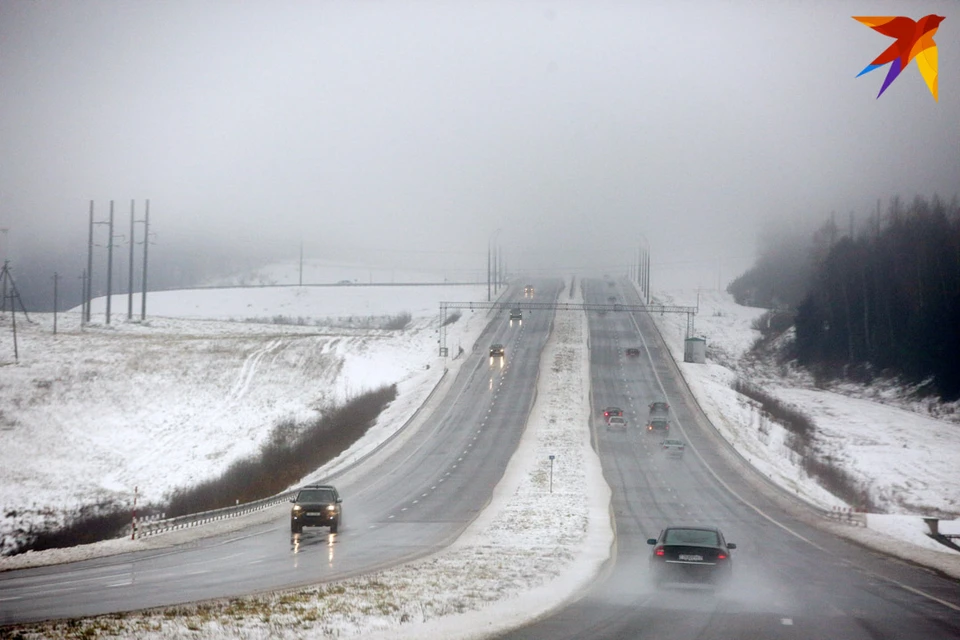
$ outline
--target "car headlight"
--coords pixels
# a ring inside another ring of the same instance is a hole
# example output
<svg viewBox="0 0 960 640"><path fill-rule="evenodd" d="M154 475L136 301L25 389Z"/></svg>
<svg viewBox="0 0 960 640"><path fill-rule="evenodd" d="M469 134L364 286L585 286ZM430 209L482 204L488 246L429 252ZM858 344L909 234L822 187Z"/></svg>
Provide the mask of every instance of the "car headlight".
<svg viewBox="0 0 960 640"><path fill-rule="evenodd" d="M327 511L332 512L336 511L336 505L329 505L326 507Z"/></svg>
<svg viewBox="0 0 960 640"><path fill-rule="evenodd" d="M294 513L298 513L302 511L303 509L303 507L299 505L295 505L292 509L292 510Z"/></svg>

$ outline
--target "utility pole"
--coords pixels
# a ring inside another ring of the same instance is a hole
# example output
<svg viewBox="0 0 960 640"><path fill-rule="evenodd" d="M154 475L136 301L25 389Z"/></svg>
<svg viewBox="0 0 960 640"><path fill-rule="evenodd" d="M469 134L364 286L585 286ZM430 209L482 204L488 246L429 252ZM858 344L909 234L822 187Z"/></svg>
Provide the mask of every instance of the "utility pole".
<svg viewBox="0 0 960 640"><path fill-rule="evenodd" d="M141 305L141 321L145 320L146 314L147 286L147 275L149 236L149 222L150 200L146 200L144 227L143 254L142 288Z"/></svg>
<svg viewBox="0 0 960 640"><path fill-rule="evenodd" d="M81 309L81 320L80 325L82 329L86 322L86 303L85 299L87 292L87 273L84 269L80 277L82 284L82 295L81 295L83 302Z"/></svg>
<svg viewBox="0 0 960 640"><path fill-rule="evenodd" d="M110 200L110 205L108 235L108 256L107 283L106 316L105 323L109 326L111 315L112 281L112 266L113 244L114 210L114 201Z"/></svg>
<svg viewBox="0 0 960 640"><path fill-rule="evenodd" d="M0 312L6 314L6 303L8 295L7 294L7 280L6 276L9 260L4 259L3 274L4 277L0 278L2 281L2 301L0 301ZM16 310L11 304L11 309Z"/></svg>
<svg viewBox="0 0 960 640"><path fill-rule="evenodd" d="M9 295L11 301L11 314L13 338L15 362L19 363L16 327L16 303L18 302L26 320L30 322L29 318L9 268L9 260L4 260L3 266L0 270L0 278L3 284L3 292L4 298L3 305L4 311L6 307L7 290L11 291Z"/></svg>
<svg viewBox="0 0 960 640"><path fill-rule="evenodd" d="M89 228L88 251L88 257L85 284L83 316L88 324L91 320L92 279L93 241L94 217L94 201L91 199L89 210Z"/></svg>
<svg viewBox="0 0 960 640"><path fill-rule="evenodd" d="M58 284L59 276L56 271L53 276L54 288L54 311L53 315L54 319L53 326L53 334L56 335L57 333L57 321L58 299Z"/></svg>
<svg viewBox="0 0 960 640"><path fill-rule="evenodd" d="M128 310L127 319L132 320L133 304L134 274L134 247L135 243L134 230L135 219L134 221L135 201L131 198L130 220L129 251L128 282Z"/></svg>

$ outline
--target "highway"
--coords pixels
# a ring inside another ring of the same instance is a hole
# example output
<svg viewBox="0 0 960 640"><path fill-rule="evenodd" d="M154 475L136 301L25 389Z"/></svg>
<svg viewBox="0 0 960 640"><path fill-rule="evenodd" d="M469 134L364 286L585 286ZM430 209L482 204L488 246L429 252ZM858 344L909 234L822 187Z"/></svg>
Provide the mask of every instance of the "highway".
<svg viewBox="0 0 960 640"><path fill-rule="evenodd" d="M842 639L960 638L960 583L863 548L818 529L802 506L761 479L717 434L696 406L650 319L641 313L588 313L593 414L592 435L610 488L617 540L614 557L596 581L580 598L542 619L499 637L524 640L605 639L835 638ZM554 314L537 310L511 326L505 313L494 319L426 425L335 482L344 497L344 524L338 536L316 528L291 537L286 511L281 509L275 522L169 549L0 574L0 623L86 616L313 584L365 573L436 551L455 538L486 504L516 445L533 399L539 358ZM647 578L648 540L668 524L718 525L738 548L734 553L735 577L729 588L719 591L696 585L653 586ZM672 434L689 444L683 459L666 458L658 449L660 437L643 431L649 402L663 397L671 404ZM585 302L605 304L611 295L628 304L640 304L632 287L599 279L584 281ZM626 432L606 430L600 414L605 406L621 406L629 425ZM561 283L537 281L537 301L555 300ZM487 358L488 344L503 342L507 352L503 362ZM626 357L627 347L640 347L640 357Z"/></svg>
<svg viewBox="0 0 960 640"><path fill-rule="evenodd" d="M641 313L589 313L589 325L594 439L611 492L617 539L615 556L601 577L579 600L536 622L500 637L526 640L599 639L824 639L851 640L960 638L960 585L955 581L859 547L813 527L797 506L760 480L717 435L695 405L648 316ZM653 586L648 577L649 538L655 538L664 525L697 523L717 525L738 548L734 553L735 578L728 588L719 592L697 585ZM670 404L674 419L671 435L689 444L683 459L669 459L658 450L659 436L643 431L649 403L663 395ZM604 304L611 294L628 304L640 303L631 287L596 279L584 282L584 301ZM608 405L621 406L629 424L627 432L606 431L600 412ZM626 357L625 348L641 346L641 357Z"/></svg>
<svg viewBox="0 0 960 640"><path fill-rule="evenodd" d="M162 550L134 553L54 566L0 573L0 624L92 616L314 584L378 570L439 550L454 540L489 502L493 491L518 443L535 395L540 353L549 334L553 316L549 310L525 313L522 322L510 322L506 312L495 316L479 340L476 352L469 352L449 392L417 433L406 434L359 468L333 480L343 498L343 524L338 534L329 534L326 528L309 528L297 536L290 534L289 509L280 506L275 522ZM536 300L554 301L562 288L561 280L537 280ZM489 343L505 344L504 359L488 358ZM519 300L523 288L507 292Z"/></svg>

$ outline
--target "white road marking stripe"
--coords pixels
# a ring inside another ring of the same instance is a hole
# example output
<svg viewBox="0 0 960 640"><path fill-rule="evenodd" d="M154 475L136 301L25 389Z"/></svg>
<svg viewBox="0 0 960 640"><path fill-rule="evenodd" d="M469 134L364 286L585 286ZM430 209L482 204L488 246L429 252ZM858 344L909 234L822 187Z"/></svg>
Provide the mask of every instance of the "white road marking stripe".
<svg viewBox="0 0 960 640"><path fill-rule="evenodd" d="M724 489L734 497L753 510L759 515L778 527L826 554L833 555L826 549L780 522L738 494L723 480L719 476L701 455L696 447L690 441L683 426L678 421L677 425L693 452L703 465ZM875 573L863 567L859 567L860 571L901 587L905 590L928 599L956 611L960 611L960 607L898 581ZM649 361L653 364L653 360L646 341L632 312L630 317L639 334ZM661 392L666 395L660 376L655 367L653 367L654 374Z"/></svg>

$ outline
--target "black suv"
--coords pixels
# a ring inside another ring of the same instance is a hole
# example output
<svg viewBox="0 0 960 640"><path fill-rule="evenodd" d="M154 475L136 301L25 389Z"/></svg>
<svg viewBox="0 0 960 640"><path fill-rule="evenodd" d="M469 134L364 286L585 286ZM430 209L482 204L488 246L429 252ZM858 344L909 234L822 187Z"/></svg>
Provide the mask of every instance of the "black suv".
<svg viewBox="0 0 960 640"><path fill-rule="evenodd" d="M503 357L505 353L504 345L497 343L491 345L489 352L491 358L496 357Z"/></svg>
<svg viewBox="0 0 960 640"><path fill-rule="evenodd" d="M337 533L341 522L342 514L341 499L336 488L330 485L306 485L300 489L296 497L291 500L293 504L291 512L291 532L295 534L301 533L304 526L329 526L331 533Z"/></svg>

